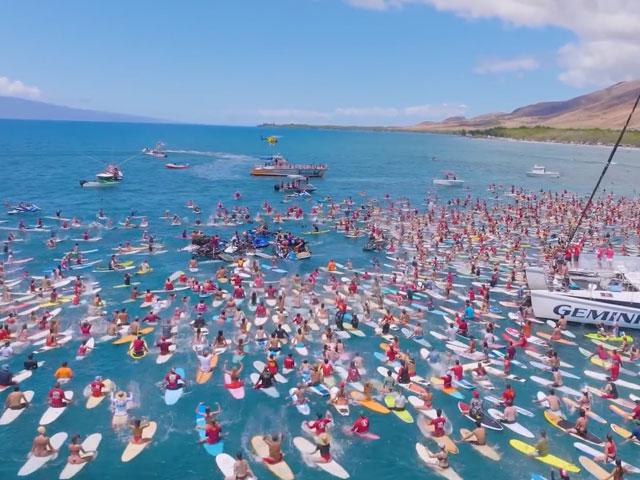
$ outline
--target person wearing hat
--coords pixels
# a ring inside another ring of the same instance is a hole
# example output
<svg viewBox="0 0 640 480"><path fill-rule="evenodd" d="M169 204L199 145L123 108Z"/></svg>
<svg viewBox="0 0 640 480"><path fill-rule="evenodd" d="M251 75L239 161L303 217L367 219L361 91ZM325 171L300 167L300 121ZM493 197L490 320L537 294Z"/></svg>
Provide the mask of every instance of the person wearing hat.
<svg viewBox="0 0 640 480"><path fill-rule="evenodd" d="M0 373L0 386L6 387L9 386L17 384L13 379L13 374L10 369L9 365L6 364L1 366Z"/></svg>
<svg viewBox="0 0 640 480"><path fill-rule="evenodd" d="M36 457L46 457L53 454L58 451L51 445L49 437L46 436L46 430L44 426L39 426L37 429L37 436L33 439L32 446L30 453Z"/></svg>

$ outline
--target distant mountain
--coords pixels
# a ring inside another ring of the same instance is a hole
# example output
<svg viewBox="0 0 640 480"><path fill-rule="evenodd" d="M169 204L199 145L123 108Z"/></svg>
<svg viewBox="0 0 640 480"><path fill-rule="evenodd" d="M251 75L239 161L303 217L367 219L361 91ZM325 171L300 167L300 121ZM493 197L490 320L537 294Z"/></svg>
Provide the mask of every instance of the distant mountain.
<svg viewBox="0 0 640 480"><path fill-rule="evenodd" d="M513 128L542 126L563 129L621 129L640 90L640 80L621 82L604 89L564 101L542 102L518 108L509 113L490 113L471 118L453 117L440 122L424 122L402 130L442 132L458 132L462 130L485 130L497 127ZM631 129L640 130L640 112L637 112L630 124Z"/></svg>
<svg viewBox="0 0 640 480"><path fill-rule="evenodd" d="M105 122L164 123L164 121L152 118L139 116L75 108L19 98L0 96L0 119L39 120L86 121Z"/></svg>

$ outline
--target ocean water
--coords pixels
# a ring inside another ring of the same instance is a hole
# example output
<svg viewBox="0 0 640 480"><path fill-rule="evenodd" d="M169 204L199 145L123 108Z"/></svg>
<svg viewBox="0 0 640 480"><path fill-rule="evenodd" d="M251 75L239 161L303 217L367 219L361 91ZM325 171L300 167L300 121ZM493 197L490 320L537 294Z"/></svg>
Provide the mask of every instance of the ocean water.
<svg viewBox="0 0 640 480"><path fill-rule="evenodd" d="M165 276L186 266L189 255L178 250L185 243L177 238L182 229L171 228L158 218L165 209L185 218L194 218L184 204L190 199L202 206L204 220L218 204L249 206L254 214L265 200L282 211L281 196L272 190L276 179L253 178L247 173L260 156L279 152L294 162L327 163L330 169L324 179L311 180L319 188L314 197L359 198L361 193L382 199L386 195L408 198L420 208L428 191L444 201L455 194L488 197L487 184L514 185L534 190L568 190L589 194L609 152L608 148L478 140L450 136L404 133L242 128L200 126L0 121L0 192L3 201L33 201L42 207L44 216L62 210L62 216L91 220L100 207L117 223L133 209L150 219L149 231L168 247L170 253L149 259L155 272L144 278L141 287L160 288ZM84 386L98 373L135 392L141 404L133 413L157 421L160 426L152 445L131 463L123 464L119 459L127 438L112 431L106 402L89 412L79 400L48 428L49 435L61 431L84 435L95 432L104 434L98 458L75 478L195 478L222 478L213 461L196 442L193 413L199 401L221 404L226 453L251 452L248 443L252 435L284 430L286 459L299 479L329 478L325 472L305 465L290 440L300 433L301 416L282 402L248 390L245 400L237 403L224 389L219 369L207 385L190 385L184 397L174 407L167 407L157 386L170 365L184 366L191 381L196 371L195 357L189 349L188 327L182 326L179 351L168 365L156 365L153 355L134 363L126 354L126 348L103 343L81 363L73 359L79 340L72 341L68 347L41 355L47 365L21 386L36 391L33 405L14 424L0 428L0 478L13 478L24 461L57 366L67 359L77 375L69 386L78 398ZM334 442L335 457L355 478L437 478L416 456L414 442L424 440L415 425L402 424L394 415L381 416L370 412L371 429L383 438L368 443L350 439L336 431ZM548 467L516 454L506 443L516 436L508 431L489 433L489 442L504 454L501 463L491 462L464 445L450 461L463 478L475 478L490 471L494 480L529 478L531 472L548 473ZM332 233L310 239L313 257L309 262L281 263L289 272L306 272L332 258L342 262L350 258L356 267L367 267L373 256L362 252L362 240L349 240ZM545 427L549 432L552 453L577 463L578 453L572 446L573 440L547 424L531 401L539 387L529 382L516 386L518 404L537 413L535 419L520 417L520 421L533 432ZM625 195L634 195L640 176L640 151L622 149L601 187ZM26 268L35 275L52 267L52 259L71 245L70 239L49 252L42 247L47 234L34 233L15 247L17 258L36 257ZM81 189L79 179L91 179L107 162L121 165L126 179L114 189ZM94 274L85 269L83 273L101 282L108 311L120 307L128 292L110 288L121 280L119 274ZM97 247L101 251L89 257L107 259L112 247L124 240L137 241L140 230L106 230ZM142 146L152 146L158 139L166 143L172 162L192 164L188 171L165 170L164 160L138 155ZM351 339L347 348L363 353L368 371L376 375L372 352L379 351L377 338ZM464 189L434 190L430 180L451 169L468 182ZM435 405L443 407L457 430L472 424L459 416L453 398L435 393ZM31 477L40 479L57 478L66 458L66 444L64 454ZM536 163L561 172L561 179L534 179L524 175ZM575 350L561 347L562 359L576 365L579 374L585 363ZM84 311L64 309L62 326L75 324ZM619 448L626 460L638 463L638 447L630 444ZM282 136L276 147L267 146L259 137L270 133ZM244 360L246 377L261 354L253 353ZM312 412L325 410L324 402L310 393ZM615 422L604 402L596 402L595 411ZM608 432L608 426L591 423L591 429L601 437ZM8 361L14 371L20 370L24 353ZM261 479L272 474L255 462L251 464ZM133 304L125 305L131 317L143 312ZM228 238L232 228L207 229ZM351 419L338 419L341 426L351 422L360 409L353 407ZM430 370L420 361L418 372L426 376ZM565 384L577 388L583 382L567 379ZM440 317L428 316L428 321L440 327ZM1 218L13 225L17 219L1 214ZM285 226L298 233L304 225ZM214 266L208 265L200 271L212 274ZM233 192L242 192L241 201L233 200ZM532 369L519 371L523 377L533 373ZM419 349L402 341L414 354ZM312 200L300 204L308 211ZM61 238L74 235L61 231Z"/></svg>

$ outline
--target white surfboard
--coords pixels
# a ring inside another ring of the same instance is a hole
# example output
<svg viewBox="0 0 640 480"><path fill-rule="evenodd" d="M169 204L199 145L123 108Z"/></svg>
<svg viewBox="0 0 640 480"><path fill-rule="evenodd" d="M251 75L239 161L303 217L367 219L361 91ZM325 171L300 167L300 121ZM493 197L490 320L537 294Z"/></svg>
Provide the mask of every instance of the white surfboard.
<svg viewBox="0 0 640 480"><path fill-rule="evenodd" d="M49 425L62 415L67 408L67 405L62 407L48 407L46 411L43 414L39 421L39 425ZM65 396L69 401L73 399L73 391L69 390L64 392Z"/></svg>
<svg viewBox="0 0 640 480"><path fill-rule="evenodd" d="M258 390L273 398L277 398L280 396L279 393L276 388L272 386L273 387L265 388L261 388ZM257 382L259 378L259 374L257 373L251 373L250 376L250 380L254 386Z"/></svg>
<svg viewBox="0 0 640 480"><path fill-rule="evenodd" d="M41 468L47 463L57 457L58 453L57 452L44 457L36 457L30 454L27 461L23 465L18 472L17 476L24 476L32 474ZM50 444L54 449L59 450L62 445L66 440L69 435L65 432L59 432L50 437Z"/></svg>
<svg viewBox="0 0 640 480"><path fill-rule="evenodd" d="M510 423L500 421L503 418L501 412L496 409L491 408L486 411L493 419L499 421L501 425L511 430L515 433L525 437L526 438L535 438L533 433L518 422Z"/></svg>
<svg viewBox="0 0 640 480"><path fill-rule="evenodd" d="M152 421L143 429L142 434L142 438L144 441L140 443L135 443L129 442L127 446L123 452L121 456L121 462L129 462L143 451L151 442L151 440L155 434L157 429L157 423Z"/></svg>
<svg viewBox="0 0 640 480"><path fill-rule="evenodd" d="M92 454L94 459L99 445L102 439L102 435L99 433L93 433L85 438L81 445L84 451ZM70 479L82 470L89 462L82 462L84 463L73 464L67 463L59 476L59 480L65 480Z"/></svg>
<svg viewBox="0 0 640 480"><path fill-rule="evenodd" d="M294 446L305 456L309 458L316 465L328 473L340 479L349 479L349 473L339 464L334 459L329 462L316 462L319 457L319 453L313 453L316 449L315 445L305 438L298 436L293 439Z"/></svg>
<svg viewBox="0 0 640 480"><path fill-rule="evenodd" d="M0 418L0 425L7 425L11 423L19 417L27 408L15 409L10 409L6 408ZM30 404L34 395L34 391L26 391L22 393Z"/></svg>

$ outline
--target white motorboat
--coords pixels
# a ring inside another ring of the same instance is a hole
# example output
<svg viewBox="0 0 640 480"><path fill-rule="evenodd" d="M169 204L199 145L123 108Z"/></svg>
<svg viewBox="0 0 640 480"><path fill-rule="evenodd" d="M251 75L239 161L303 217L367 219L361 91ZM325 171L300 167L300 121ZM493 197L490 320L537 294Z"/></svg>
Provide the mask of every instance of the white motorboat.
<svg viewBox="0 0 640 480"><path fill-rule="evenodd" d="M165 145L159 141L153 148L146 147L142 149L142 153L156 158L166 158L167 154L163 151L162 152L162 147Z"/></svg>
<svg viewBox="0 0 640 480"><path fill-rule="evenodd" d="M543 177L558 178L560 177L560 173L556 171L548 171L545 166L538 165L534 165L532 169L525 174L530 177Z"/></svg>
<svg viewBox="0 0 640 480"><path fill-rule="evenodd" d="M432 181L434 185L441 186L461 187L465 182L464 180L458 179L454 172L445 172L442 178L433 179Z"/></svg>
<svg viewBox="0 0 640 480"><path fill-rule="evenodd" d="M635 271L625 271L627 266L623 264L618 271L602 269L570 269L568 277L570 288L566 288L558 278L549 280L541 268L527 268L528 283L531 288L531 303L535 317L556 320L563 314L567 321L586 324L599 324L612 325L617 322L621 329L631 328L640 330L640 274Z"/></svg>

